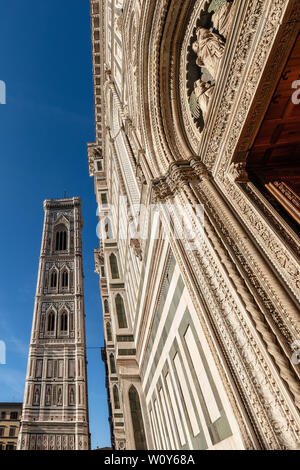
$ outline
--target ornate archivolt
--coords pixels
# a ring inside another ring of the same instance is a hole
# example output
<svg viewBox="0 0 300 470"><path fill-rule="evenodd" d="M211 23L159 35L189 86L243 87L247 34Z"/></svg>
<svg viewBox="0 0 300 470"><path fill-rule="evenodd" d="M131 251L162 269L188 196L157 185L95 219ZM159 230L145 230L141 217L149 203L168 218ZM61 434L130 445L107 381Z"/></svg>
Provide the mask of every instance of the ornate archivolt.
<svg viewBox="0 0 300 470"><path fill-rule="evenodd" d="M220 65L225 52L226 43L230 34L235 12L240 2L237 0L230 2L223 0L215 1L200 3L195 8L185 36L181 52L180 75L180 84L181 104L185 118L184 121L188 120L189 124L198 140L199 140L199 135L203 130L206 124L210 104L220 72ZM198 151L196 146L193 151Z"/></svg>
<svg viewBox="0 0 300 470"><path fill-rule="evenodd" d="M141 109L141 128L147 157L156 171L155 177L166 172L170 163L175 160L186 159L198 154L199 142L204 124L208 116L210 106L217 82L236 10L241 4L240 0L229 1L225 0L195 0L188 2L181 0L171 3L164 0L153 2L147 0L141 14L139 37L143 38L139 45L138 78L141 87L139 95L139 109Z"/></svg>
<svg viewBox="0 0 300 470"><path fill-rule="evenodd" d="M279 312L277 304L273 310L267 311L274 301L268 290L263 294L259 281L249 267L248 260L240 258L237 263L234 256L241 256L243 252L238 247L234 248L234 240L245 239L240 232L232 231L234 223L228 215L228 209L222 203L205 167L201 162L192 160L188 162L179 162L172 165L166 177L153 181L155 201L163 201L172 215L179 231L182 215L192 221L194 225L196 247L192 250L185 239L180 241L174 240L172 244L177 252L178 259L182 259L181 267L202 323L207 323L214 331L245 404L248 416L254 427L261 447L270 449L283 448L293 448L299 440L300 436L299 394L300 390L298 376L292 371L290 359L284 345L295 336L295 324L291 321L294 314L297 320L297 313L290 303L291 311ZM222 213L216 220L208 210L205 220L203 237L203 227L196 223L194 214L189 213L201 199L207 207L207 199L217 199ZM246 278L243 274L243 268L248 270ZM222 226L227 233L220 234ZM179 206L183 208L182 213L178 213ZM259 260L252 258L252 264ZM267 303L263 304L263 295ZM248 257L247 248L244 254ZM284 318L287 313L290 319ZM239 229L236 223L235 231ZM216 362L218 358L215 352Z"/></svg>
<svg viewBox="0 0 300 470"><path fill-rule="evenodd" d="M213 120L199 150L203 160L213 173L218 184L251 233L260 248L270 261L295 297L300 300L299 242L292 231L268 204L264 198L248 180L245 170L247 151L251 146L263 116L288 56L295 37L299 30L300 10L300 0L278 0L268 2L258 1L245 3L246 7L239 36L239 42L235 49L231 51L231 61L224 77L223 90L218 102L211 111ZM251 57L251 45L255 42L255 53Z"/></svg>
<svg viewBox="0 0 300 470"><path fill-rule="evenodd" d="M139 31L138 27L140 20L140 6L138 0L133 0L126 3L123 15L123 25L122 29L123 49L124 85L123 95L124 97L123 103L125 107L124 111L127 116L134 121L135 127L139 128L139 117L140 115L137 101L138 89L137 91L138 75L138 60Z"/></svg>
<svg viewBox="0 0 300 470"><path fill-rule="evenodd" d="M275 39L279 41L279 52L272 55L272 63L267 82L268 89L272 89L276 76L272 77L272 67L278 68L278 56L283 57L282 50L287 49L297 27L299 0L291 1L286 0L268 1L255 0L234 3L228 15L230 24L234 20L234 31L230 32L221 65L216 58L216 82L209 107L207 126L201 135L192 117L189 106L186 84L186 72L189 58L188 51L194 50L194 62L200 60L195 51L200 52L199 42L203 41L203 35L214 43L216 39L208 29L202 35L197 22L214 3L197 1L190 10L191 14L181 47L180 74L176 76L176 57L172 56L170 63L170 76L164 71L171 84L170 91L164 98L157 88L162 85L163 74L158 66L153 65L151 76L153 91L150 97L152 104L151 137L155 147L155 155L162 175L167 173L171 161L183 159L191 160L193 152L200 154L208 169L213 172L218 183L262 249L294 295L300 299L299 270L299 262L295 251L287 241L293 241L293 235L274 215L275 227L280 229L281 234L274 230L265 215L266 209L258 210L249 197L250 189L247 194L236 181L245 182L247 178L242 162L232 163L238 140L264 69L270 56ZM164 2L160 3L153 15L153 19L156 43L152 37L154 64L162 60L160 55L167 22ZM175 103L177 84L176 77L180 84L180 104L182 108L182 119L192 151L186 149L183 139L183 126L179 122ZM278 291L272 286L273 278L269 276L269 293L283 316L289 317L289 310L281 306L286 302L286 298L278 296ZM254 261L255 273L259 280L264 278L260 264ZM251 258L255 260L258 253L253 245ZM165 113L166 123L159 112L160 108ZM240 244L241 253L244 249L242 238ZM176 16L174 11L170 11L168 16ZM297 325L297 320L293 319L290 324ZM168 32L172 39L171 23ZM172 111L167 100L172 102ZM164 60L168 65L168 55ZM221 43L216 40L222 51ZM213 71L210 61L209 70ZM212 201L206 202L213 207ZM168 192L166 185L164 191ZM263 202L258 201L262 207Z"/></svg>

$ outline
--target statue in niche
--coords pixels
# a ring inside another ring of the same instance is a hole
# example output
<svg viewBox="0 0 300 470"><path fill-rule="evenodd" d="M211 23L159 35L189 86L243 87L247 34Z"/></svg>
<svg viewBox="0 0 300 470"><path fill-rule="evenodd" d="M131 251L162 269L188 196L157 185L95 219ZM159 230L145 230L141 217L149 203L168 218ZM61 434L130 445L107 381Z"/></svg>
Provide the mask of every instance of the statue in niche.
<svg viewBox="0 0 300 470"><path fill-rule="evenodd" d="M232 24L236 1L231 2L225 1L221 6L214 11L211 20L210 26L204 27L204 22L196 30L196 40L192 42L192 51L197 55L196 62L197 66L201 68L201 74L198 80L194 82L194 90L190 97L190 105L192 113L195 119L199 119L199 112L201 109L204 125L207 117L209 103L214 91L215 80L217 76L219 65L224 53L226 41Z"/></svg>
<svg viewBox="0 0 300 470"><path fill-rule="evenodd" d="M214 85L210 84L209 82L205 82L200 79L195 82L194 87L195 96L199 106L202 112L204 123L206 120L209 103L211 98L214 91Z"/></svg>
<svg viewBox="0 0 300 470"><path fill-rule="evenodd" d="M40 390L38 386L36 387L35 388L34 394L33 405L39 405L40 395Z"/></svg>
<svg viewBox="0 0 300 470"><path fill-rule="evenodd" d="M62 405L62 388L60 387L58 387L57 398L57 405Z"/></svg>
<svg viewBox="0 0 300 470"><path fill-rule="evenodd" d="M45 404L46 405L51 405L51 388L52 387L48 386L46 388Z"/></svg>
<svg viewBox="0 0 300 470"><path fill-rule="evenodd" d="M218 35L212 32L207 29L199 27L196 32L197 39L192 45L193 51L197 54L197 58L196 63L199 67L205 67L211 76L215 78L218 68L219 63L223 55L225 47L225 43L222 38Z"/></svg>
<svg viewBox="0 0 300 470"><path fill-rule="evenodd" d="M230 3L226 2L213 14L212 19L212 21L214 29L218 31L225 39L228 35L230 30L233 19L234 8L233 7L233 3Z"/></svg>
<svg viewBox="0 0 300 470"><path fill-rule="evenodd" d="M69 399L69 403L70 405L74 405L75 403L75 397L74 388L72 387L70 388Z"/></svg>

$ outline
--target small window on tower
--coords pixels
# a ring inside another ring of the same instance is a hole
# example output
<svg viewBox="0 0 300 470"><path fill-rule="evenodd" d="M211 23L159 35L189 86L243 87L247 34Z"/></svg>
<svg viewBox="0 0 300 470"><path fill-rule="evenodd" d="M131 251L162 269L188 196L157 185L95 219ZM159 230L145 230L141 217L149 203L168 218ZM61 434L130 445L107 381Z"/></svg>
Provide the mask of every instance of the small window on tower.
<svg viewBox="0 0 300 470"><path fill-rule="evenodd" d="M66 230L56 231L55 246L55 250L58 251L63 251L67 250L67 232Z"/></svg>
<svg viewBox="0 0 300 470"><path fill-rule="evenodd" d="M106 193L101 193L101 201L103 206L106 206L108 204L107 195Z"/></svg>
<svg viewBox="0 0 300 470"><path fill-rule="evenodd" d="M51 280L50 284L51 288L53 288L57 287L57 272L55 271L54 270L51 274Z"/></svg>
<svg viewBox="0 0 300 470"><path fill-rule="evenodd" d="M48 332L53 332L55 327L55 316L54 312L50 312L49 316L48 317L48 321L47 328Z"/></svg>
<svg viewBox="0 0 300 470"><path fill-rule="evenodd" d="M102 161L100 160L98 161L97 162L97 171L102 171L103 169Z"/></svg>
<svg viewBox="0 0 300 470"><path fill-rule="evenodd" d="M63 312L61 316L61 331L62 331L66 332L68 329L68 316L67 312Z"/></svg>
<svg viewBox="0 0 300 470"><path fill-rule="evenodd" d="M68 271L64 271L62 274L62 286L63 288L67 288L68 286Z"/></svg>

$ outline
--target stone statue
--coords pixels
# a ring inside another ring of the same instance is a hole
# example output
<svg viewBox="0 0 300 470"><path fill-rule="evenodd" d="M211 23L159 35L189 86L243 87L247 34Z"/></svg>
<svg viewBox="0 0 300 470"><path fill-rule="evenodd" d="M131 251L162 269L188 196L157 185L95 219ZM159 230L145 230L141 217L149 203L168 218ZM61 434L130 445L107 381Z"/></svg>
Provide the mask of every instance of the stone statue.
<svg viewBox="0 0 300 470"><path fill-rule="evenodd" d="M51 403L51 388L52 387L48 386L46 388L46 394L45 403L46 405L50 405Z"/></svg>
<svg viewBox="0 0 300 470"><path fill-rule="evenodd" d="M216 30L223 36L227 38L232 23L234 11L234 8L232 3L225 2L213 15L212 18L213 25Z"/></svg>
<svg viewBox="0 0 300 470"><path fill-rule="evenodd" d="M205 121L206 121L207 114L210 100L214 91L214 85L212 85L208 82L205 82L200 79L195 82L194 86L194 90L197 101L200 108L202 112L204 122Z"/></svg>
<svg viewBox="0 0 300 470"><path fill-rule="evenodd" d="M205 67L213 78L215 78L218 68L218 66L224 52L225 46L224 42L217 34L213 33L208 30L201 27L196 30L197 39L192 45L193 51L197 54L197 58L196 62L199 67Z"/></svg>
<svg viewBox="0 0 300 470"><path fill-rule="evenodd" d="M62 405L62 388L60 387L58 387L58 392L57 405Z"/></svg>
<svg viewBox="0 0 300 470"><path fill-rule="evenodd" d="M39 405L40 394L40 390L38 386L35 388L34 397L34 405Z"/></svg>
<svg viewBox="0 0 300 470"><path fill-rule="evenodd" d="M75 398L74 391L73 387L71 387L69 395L69 404L72 405L75 403Z"/></svg>

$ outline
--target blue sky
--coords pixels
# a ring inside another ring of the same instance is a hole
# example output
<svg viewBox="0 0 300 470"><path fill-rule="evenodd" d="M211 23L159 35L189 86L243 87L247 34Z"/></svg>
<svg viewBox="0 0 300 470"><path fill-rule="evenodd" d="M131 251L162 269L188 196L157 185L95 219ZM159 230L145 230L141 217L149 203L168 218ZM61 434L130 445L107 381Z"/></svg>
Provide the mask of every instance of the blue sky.
<svg viewBox="0 0 300 470"><path fill-rule="evenodd" d="M96 235L96 205L92 180L88 174L86 143L94 141L94 120L89 5L89 0L16 0L12 2L1 2L0 27L0 80L5 81L7 89L7 105L0 105L0 180L1 227L0 234L1 259L0 282L0 339L7 343L7 365L0 365L0 401L22 401L27 362L28 346L30 336L43 222L43 199L62 197L65 189L68 196L78 196L82 198L84 223L83 236L87 346L92 348L103 346L102 316L98 285L98 277L94 272L93 249L99 244ZM99 349L88 349L88 377L90 420L93 447L110 445L104 370Z"/></svg>

